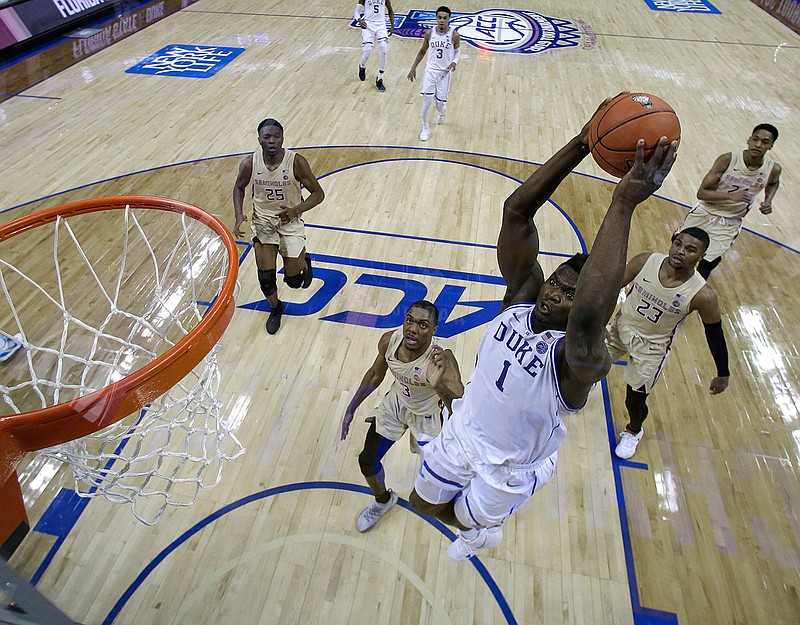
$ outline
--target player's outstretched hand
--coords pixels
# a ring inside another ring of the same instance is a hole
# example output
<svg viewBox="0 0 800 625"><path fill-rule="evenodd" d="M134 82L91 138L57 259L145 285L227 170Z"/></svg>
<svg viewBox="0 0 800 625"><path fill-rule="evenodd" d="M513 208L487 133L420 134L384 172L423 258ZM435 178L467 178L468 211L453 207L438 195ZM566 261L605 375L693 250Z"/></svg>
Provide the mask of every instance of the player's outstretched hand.
<svg viewBox="0 0 800 625"><path fill-rule="evenodd" d="M718 376L713 378L710 384L709 389L711 394L714 395L721 393L727 389L729 381L729 376L720 377L722 376Z"/></svg>
<svg viewBox="0 0 800 625"><path fill-rule="evenodd" d="M445 349L437 345L432 348L431 362L426 373L427 380L450 410L452 400L463 396L464 388L461 378L460 369L454 354L450 349Z"/></svg>
<svg viewBox="0 0 800 625"><path fill-rule="evenodd" d="M346 410L342 423L340 440L345 440L349 434L349 430L355 415L355 412L351 410Z"/></svg>
<svg viewBox="0 0 800 625"><path fill-rule="evenodd" d="M614 192L614 198L625 202L633 207L642 202L660 188L675 162L677 155L678 141L668 142L667 137L661 137L658 142L653 155L646 163L644 159L644 140L638 140L634 164L617 185Z"/></svg>

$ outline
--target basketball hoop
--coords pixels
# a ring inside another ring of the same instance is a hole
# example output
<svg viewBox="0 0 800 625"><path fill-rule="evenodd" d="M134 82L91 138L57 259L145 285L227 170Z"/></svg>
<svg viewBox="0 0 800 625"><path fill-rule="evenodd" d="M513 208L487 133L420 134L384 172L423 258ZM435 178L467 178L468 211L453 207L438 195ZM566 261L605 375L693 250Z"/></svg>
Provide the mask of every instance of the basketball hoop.
<svg viewBox="0 0 800 625"><path fill-rule="evenodd" d="M34 450L72 465L80 496L102 495L111 501L131 503L135 516L147 524L156 523L168 505L191 506L200 490L218 484L223 464L244 452L229 423L220 416L218 342L232 317L239 259L234 239L219 219L194 206L175 200L141 196L90 199L40 211L0 226L0 331L23 334L23 349L4 365L0 389L7 416L0 416L0 484L10 477L25 453Z"/></svg>

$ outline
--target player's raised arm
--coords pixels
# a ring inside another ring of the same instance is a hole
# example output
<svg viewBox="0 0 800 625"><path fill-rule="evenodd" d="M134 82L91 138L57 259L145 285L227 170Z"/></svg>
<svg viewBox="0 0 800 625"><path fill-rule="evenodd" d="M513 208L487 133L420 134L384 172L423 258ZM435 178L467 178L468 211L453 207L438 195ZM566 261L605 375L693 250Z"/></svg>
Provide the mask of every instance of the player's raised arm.
<svg viewBox="0 0 800 625"><path fill-rule="evenodd" d="M538 263L539 243L538 231L533 219L535 215L565 178L590 152L588 142L588 121L583 129L536 171L506 199L503 209L502 224L497 245L497 254L499 267L507 286L502 309L514 302L535 300L544 278L542 270ZM598 109L604 107L605 101Z"/></svg>
<svg viewBox="0 0 800 625"><path fill-rule="evenodd" d="M588 258L579 276L567 327L565 340L559 348L559 374L562 391L567 402L574 406L582 405L592 385L606 375L611 363L603 338L605 326L614 310L624 276L631 220L635 208L659 189L674 163L677 152L677 141L667 145L667 138L661 138L651 160L644 162L644 141L638 141L634 165L618 184L614 192L611 204L603 220Z"/></svg>

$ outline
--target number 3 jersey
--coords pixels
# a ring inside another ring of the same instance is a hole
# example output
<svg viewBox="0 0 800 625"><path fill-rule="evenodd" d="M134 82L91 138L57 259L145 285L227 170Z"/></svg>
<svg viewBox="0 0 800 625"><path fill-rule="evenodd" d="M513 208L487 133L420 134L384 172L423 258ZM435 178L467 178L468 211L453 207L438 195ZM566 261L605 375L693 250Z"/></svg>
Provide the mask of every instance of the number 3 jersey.
<svg viewBox="0 0 800 625"><path fill-rule="evenodd" d="M473 453L480 457L482 463L494 465L530 465L551 456L563 442L567 431L561 420L567 415L581 409L569 406L561 394L556 357L557 346L566 333L552 330L536 333L532 326L533 303L511 305L493 320L484 334L479 345L475 369L467 385L462 399L454 401L452 421L456 421Z"/></svg>
<svg viewBox="0 0 800 625"><path fill-rule="evenodd" d="M675 287L669 288L663 286L659 278L659 270L668 255L653 253L649 257L640 271L634 279L618 314L614 321L624 342L630 344L631 336L635 335L653 344L668 347L682 322L689 315L692 298L707 284L697 271L685 282Z"/></svg>
<svg viewBox="0 0 800 625"><path fill-rule="evenodd" d="M398 328L391 336L386 353L386 361L389 369L395 379L394 387L403 406L416 415L438 415L441 411L439 403L439 397L427 380L427 370L431 362L432 351L435 344L433 341L427 350L418 358L408 363L400 361L396 356L397 351L403 341L403 328Z"/></svg>
<svg viewBox="0 0 800 625"><path fill-rule="evenodd" d="M253 200L253 221L257 222L261 218L275 217L282 210L281 206L296 206L302 202L301 188L300 181L295 178L294 171L294 161L296 153L286 149L283 160L274 171L270 171L264 162L263 151L259 149L253 153L253 184L252 188Z"/></svg>
<svg viewBox="0 0 800 625"><path fill-rule="evenodd" d="M455 51L453 39L454 28L450 27L444 34L440 34L435 26L430 32L429 43L429 51L426 66L426 71L431 70L441 73L448 72L450 63L452 63L455 55Z"/></svg>

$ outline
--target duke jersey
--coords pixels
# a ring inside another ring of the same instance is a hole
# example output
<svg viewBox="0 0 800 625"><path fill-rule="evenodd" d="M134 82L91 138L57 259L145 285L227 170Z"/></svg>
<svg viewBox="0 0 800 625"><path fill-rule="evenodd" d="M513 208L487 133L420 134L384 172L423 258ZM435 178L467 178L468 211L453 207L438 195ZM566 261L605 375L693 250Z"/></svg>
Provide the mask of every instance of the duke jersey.
<svg viewBox="0 0 800 625"><path fill-rule="evenodd" d="M753 170L749 169L744 162L743 151L733 151L731 161L728 167L721 177L716 190L722 192L735 192L741 189L748 189L755 195L751 203L743 202L737 202L730 200L719 200L711 202L700 201L699 205L709 213L718 217L742 219L756 202L756 197L767 185L774 163L766 154L761 166Z"/></svg>
<svg viewBox="0 0 800 625"><path fill-rule="evenodd" d="M365 9L364 18L369 28L373 29L386 28L385 0L364 0L364 5Z"/></svg>
<svg viewBox="0 0 800 625"><path fill-rule="evenodd" d="M455 52L453 41L453 34L454 30L452 26L443 34L439 34L435 26L430 32L428 57L427 58L426 70L447 71L454 58Z"/></svg>
<svg viewBox="0 0 800 625"><path fill-rule="evenodd" d="M294 165L295 153L287 149L281 163L274 171L270 171L265 164L262 150L260 149L253 153L253 213L256 220L260 215L269 214L276 215L281 212L280 206L295 206L302 202L301 185L294 175Z"/></svg>
<svg viewBox="0 0 800 625"><path fill-rule="evenodd" d="M564 440L567 431L561 419L580 409L569 406L561 395L556 358L557 347L566 332L550 330L536 334L532 327L532 314L535 304L522 303L510 306L492 321L481 339L476 359L476 366L462 399L453 401L453 417L469 434L469 443L485 463L495 465L529 465L552 455Z"/></svg>
<svg viewBox="0 0 800 625"><path fill-rule="evenodd" d="M425 415L440 414L441 409L439 397L431 385L427 382L426 373L431 360L434 343L433 341L429 347L420 357L413 361L406 363L397 359L396 354L403 340L403 329L399 328L391 335L386 353L386 359L389 369L395 378L395 384L398 388L397 394L403 406L414 414Z"/></svg>
<svg viewBox="0 0 800 625"><path fill-rule="evenodd" d="M668 288L663 286L659 279L659 270L667 256L663 254L653 253L647 260L641 270L637 275L621 308L621 333L625 341L629 340L625 333L632 333L652 343L663 345L669 345L684 319L690 314L690 306L693 298L707 283L697 271L685 282L679 286Z"/></svg>

